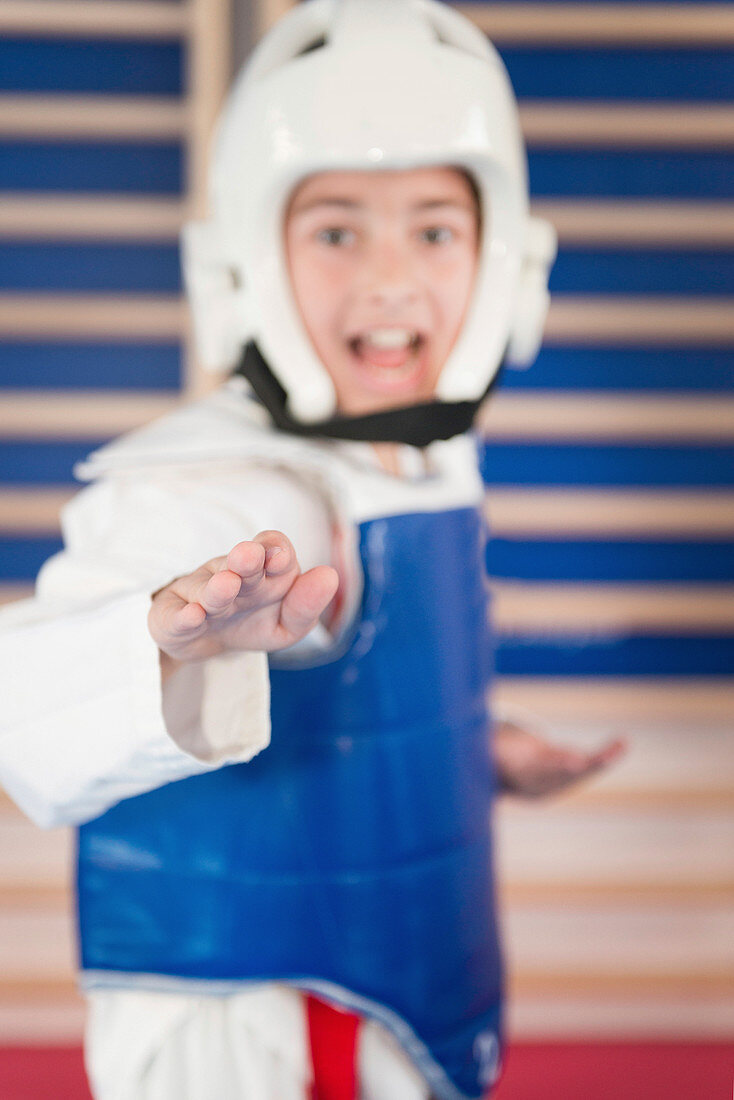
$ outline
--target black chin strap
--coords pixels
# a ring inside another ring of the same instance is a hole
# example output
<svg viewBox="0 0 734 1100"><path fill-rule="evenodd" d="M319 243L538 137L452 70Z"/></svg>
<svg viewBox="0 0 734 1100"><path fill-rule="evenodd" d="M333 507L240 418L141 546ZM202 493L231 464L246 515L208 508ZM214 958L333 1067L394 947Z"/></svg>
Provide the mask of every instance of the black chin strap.
<svg viewBox="0 0 734 1100"><path fill-rule="evenodd" d="M254 343L248 343L243 349L241 359L233 374L245 377L256 395L269 412L275 426L280 430L302 436L317 436L355 441L406 443L420 448L438 440L446 440L469 430L479 407L497 380L502 368L494 376L483 395L478 400L450 403L435 401L354 417L336 416L319 422L306 424L295 420L286 409L287 394Z"/></svg>

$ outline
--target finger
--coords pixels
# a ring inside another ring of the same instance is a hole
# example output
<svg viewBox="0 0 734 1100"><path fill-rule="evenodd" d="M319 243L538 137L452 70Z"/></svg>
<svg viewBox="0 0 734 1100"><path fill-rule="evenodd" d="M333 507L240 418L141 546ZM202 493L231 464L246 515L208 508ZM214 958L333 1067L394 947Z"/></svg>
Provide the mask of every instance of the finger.
<svg viewBox="0 0 734 1100"><path fill-rule="evenodd" d="M596 765L596 756L579 750L568 749L566 750L558 750L557 761L557 767L571 775L582 774Z"/></svg>
<svg viewBox="0 0 734 1100"><path fill-rule="evenodd" d="M252 540L237 543L223 561L222 568L238 574L246 587L261 580L264 572L265 562L265 549L259 542Z"/></svg>
<svg viewBox="0 0 734 1100"><path fill-rule="evenodd" d="M196 633L206 620L207 615L205 609L198 603L185 603L179 608L173 609L171 617L171 625L173 630L179 637Z"/></svg>
<svg viewBox="0 0 734 1100"><path fill-rule="evenodd" d="M616 737L591 754L591 759L600 767L608 765L623 755L628 750L628 743L626 737Z"/></svg>
<svg viewBox="0 0 734 1100"><path fill-rule="evenodd" d="M223 614L231 607L239 592L242 581L239 575L226 568L226 558L213 559L193 573L179 578L156 596L156 600L165 609L173 626L174 620L169 617L187 605L199 605L207 616L215 616ZM194 623L197 617L193 612L189 612L187 617L181 619L180 615L176 615L175 628L180 629L180 623Z"/></svg>
<svg viewBox="0 0 734 1100"><path fill-rule="evenodd" d="M293 546L289 539L281 532L276 530L266 530L258 534L254 539L263 546L265 553L265 566L266 574L270 576L280 575L297 566L297 557Z"/></svg>
<svg viewBox="0 0 734 1100"><path fill-rule="evenodd" d="M247 592L258 585L264 577L281 575L292 569L297 568L297 560L295 551L289 539L279 531L264 531L255 536L253 540L237 544L226 558L226 566L239 574L243 582L242 589Z"/></svg>
<svg viewBox="0 0 734 1100"><path fill-rule="evenodd" d="M627 737L623 736L619 736L612 739L602 750L606 757L611 758L616 758L624 754L629 749L629 743Z"/></svg>
<svg viewBox="0 0 734 1100"><path fill-rule="evenodd" d="M176 641L197 631L205 620L206 613L200 604L188 602L169 587L156 595L149 614L149 627L151 635L158 645L164 645L171 641Z"/></svg>
<svg viewBox="0 0 734 1100"><path fill-rule="evenodd" d="M226 613L231 608L240 592L242 584L242 579L239 574L231 570L224 568L209 577L191 601L200 604L208 616L216 617Z"/></svg>
<svg viewBox="0 0 734 1100"><path fill-rule="evenodd" d="M337 571L329 566L318 566L297 577L281 603L279 625L288 640L283 644L289 644L305 635L315 624L336 593L339 582Z"/></svg>
<svg viewBox="0 0 734 1100"><path fill-rule="evenodd" d="M564 784L571 784L591 776L606 768L610 764L626 750L626 742L624 738L617 738L598 750L586 753L575 750L566 750L559 755L556 762L558 770L558 780Z"/></svg>

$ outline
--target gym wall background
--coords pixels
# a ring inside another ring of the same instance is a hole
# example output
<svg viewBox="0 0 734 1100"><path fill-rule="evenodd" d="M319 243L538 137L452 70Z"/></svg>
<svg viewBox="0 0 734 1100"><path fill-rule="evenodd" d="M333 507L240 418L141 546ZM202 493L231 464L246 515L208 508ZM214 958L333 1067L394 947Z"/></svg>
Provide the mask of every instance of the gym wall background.
<svg viewBox="0 0 734 1100"><path fill-rule="evenodd" d="M483 421L488 512L495 536L489 550L500 633L498 697L549 722L560 736L586 744L610 729L628 731L632 746L627 761L602 780L552 804L501 806L498 823L515 1034L524 1037L730 1037L734 1031L734 737L734 199L734 3L526 2L460 4L499 45L520 98L536 210L554 221L561 241L546 348L529 372L508 372ZM208 383L194 362L175 244L182 220L204 209L203 171L208 134L233 64L288 1L232 4L219 0L1 0L0 19L0 594L5 601L25 596L42 561L59 547L58 510L74 491L73 464L96 445L200 393ZM73 941L67 886L71 839L67 830L37 831L4 798L0 802L0 1033L8 1043L77 1040L83 1012L74 987Z"/></svg>

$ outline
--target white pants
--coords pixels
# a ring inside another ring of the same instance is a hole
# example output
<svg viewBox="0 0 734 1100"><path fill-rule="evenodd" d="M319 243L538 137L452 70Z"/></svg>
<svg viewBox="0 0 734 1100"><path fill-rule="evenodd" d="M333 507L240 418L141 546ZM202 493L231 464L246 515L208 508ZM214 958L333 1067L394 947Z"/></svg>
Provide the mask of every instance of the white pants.
<svg viewBox="0 0 734 1100"><path fill-rule="evenodd" d="M312 1078L304 998L298 991L281 985L269 984L228 996L190 995L133 991L97 991L90 993L85 1051L87 1070L95 1100L307 1100ZM360 1100L429 1100L428 1087L390 1034L375 1021L364 1021L359 1029L357 1055Z"/></svg>

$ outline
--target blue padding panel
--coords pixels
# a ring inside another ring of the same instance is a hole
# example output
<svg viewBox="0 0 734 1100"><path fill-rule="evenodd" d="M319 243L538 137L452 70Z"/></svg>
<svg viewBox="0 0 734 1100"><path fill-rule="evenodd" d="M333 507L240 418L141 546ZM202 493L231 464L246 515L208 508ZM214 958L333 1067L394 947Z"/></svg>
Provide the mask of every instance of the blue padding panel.
<svg viewBox="0 0 734 1100"><path fill-rule="evenodd" d="M730 48L713 49L679 48L633 48L583 46L579 47L502 47L500 51L518 97L585 100L634 100L718 101L734 97L734 51Z"/></svg>
<svg viewBox="0 0 734 1100"><path fill-rule="evenodd" d="M734 393L734 348L596 347L569 347L549 346L542 349L537 361L527 370L504 369L499 385L501 389L600 390L705 391Z"/></svg>
<svg viewBox="0 0 734 1100"><path fill-rule="evenodd" d="M52 555L62 548L61 538L5 537L0 539L0 581L29 582L34 580L43 563Z"/></svg>
<svg viewBox="0 0 734 1100"><path fill-rule="evenodd" d="M181 289L180 259L177 244L132 242L103 244L82 242L77 243L0 241L0 290L23 291L50 291L170 293L177 294Z"/></svg>
<svg viewBox="0 0 734 1100"><path fill-rule="evenodd" d="M182 384L182 349L179 344L165 343L155 344L111 342L65 343L20 341L0 343L0 388L59 389L100 389L177 390Z"/></svg>
<svg viewBox="0 0 734 1100"><path fill-rule="evenodd" d="M46 93L50 92L104 94L179 95L183 94L184 52L180 41L107 40L103 39L6 37L0 40L0 91L16 93Z"/></svg>
<svg viewBox="0 0 734 1100"><path fill-rule="evenodd" d="M493 538L488 545L487 564L490 575L500 578L547 582L676 582L697 583L734 581L734 544L731 540L693 542L689 541L655 541L567 539L515 539Z"/></svg>
<svg viewBox="0 0 734 1100"><path fill-rule="evenodd" d="M600 638L596 636L528 638L503 638L497 650L497 670L500 675L561 676L728 676L734 667L734 636L669 637L644 635L609 638Z"/></svg>
<svg viewBox="0 0 734 1100"><path fill-rule="evenodd" d="M680 151L611 150L593 149L550 149L534 148L529 153L531 192L536 197L588 196L621 197L660 197L688 199L731 199L734 195L734 154L694 150Z"/></svg>
<svg viewBox="0 0 734 1100"><path fill-rule="evenodd" d="M138 193L168 195L180 195L183 191L184 152L181 143L105 142L92 143L0 141L0 190L39 192L53 191L72 192Z"/></svg>
<svg viewBox="0 0 734 1100"><path fill-rule="evenodd" d="M725 295L734 293L734 253L725 251L616 249L565 248L560 251L551 273L550 288L552 292L580 294L601 293L668 295L684 294L701 295Z"/></svg>
<svg viewBox="0 0 734 1100"><path fill-rule="evenodd" d="M76 484L72 471L74 464L82 459L108 439L97 440L44 442L22 440L0 442L0 483L13 484Z"/></svg>
<svg viewBox="0 0 734 1100"><path fill-rule="evenodd" d="M686 446L542 443L521 443L487 442L483 447L482 472L488 485L669 486L734 486L734 446Z"/></svg>

